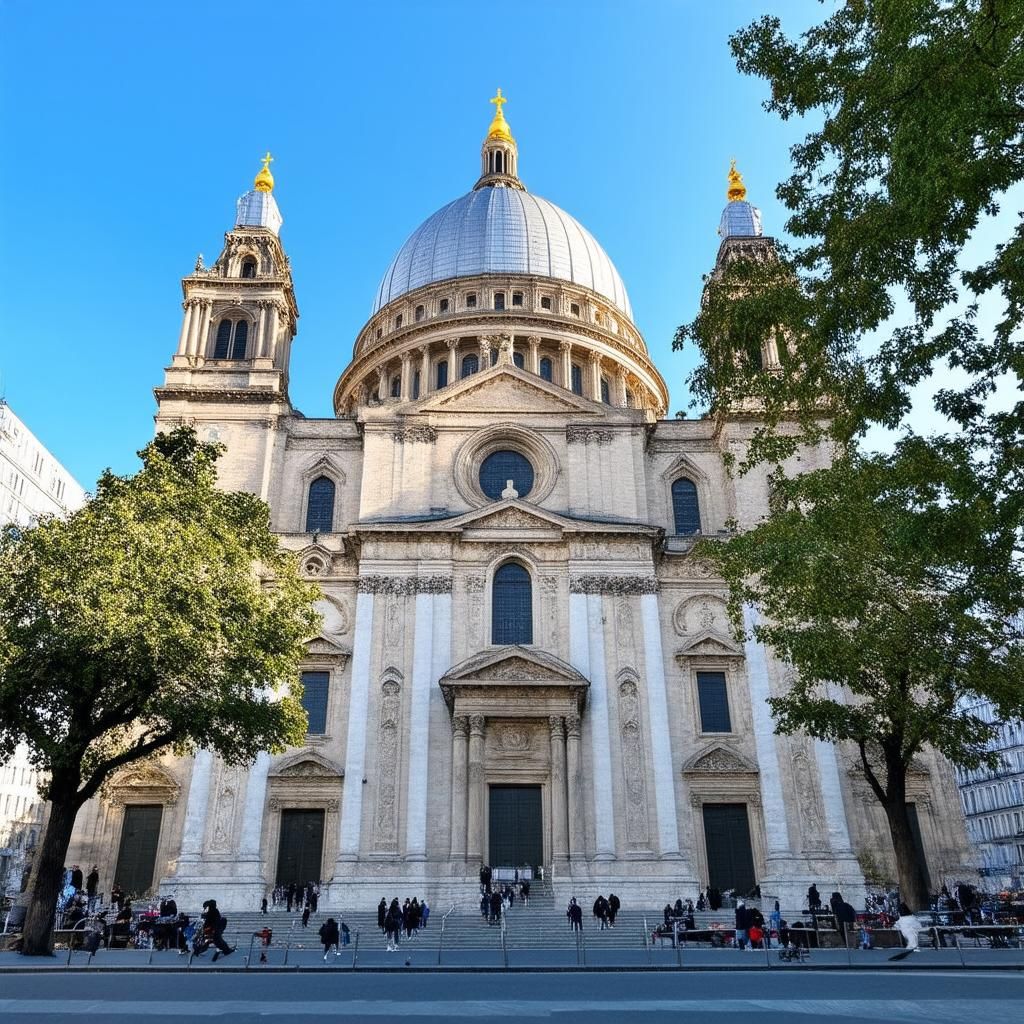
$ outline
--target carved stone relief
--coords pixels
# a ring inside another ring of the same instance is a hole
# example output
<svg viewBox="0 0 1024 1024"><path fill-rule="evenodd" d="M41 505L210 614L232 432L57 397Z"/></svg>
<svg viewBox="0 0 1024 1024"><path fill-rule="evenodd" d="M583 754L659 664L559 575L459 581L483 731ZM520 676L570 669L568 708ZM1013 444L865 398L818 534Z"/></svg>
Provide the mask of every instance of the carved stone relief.
<svg viewBox="0 0 1024 1024"><path fill-rule="evenodd" d="M730 635L730 629L725 602L717 595L702 594L682 600L676 607L673 613L673 624L676 631L680 636L712 632L721 635Z"/></svg>
<svg viewBox="0 0 1024 1024"><path fill-rule="evenodd" d="M432 444L436 443L438 434L436 428L420 425L422 426L411 426L393 431L393 440L397 443L417 443Z"/></svg>
<svg viewBox="0 0 1024 1024"><path fill-rule="evenodd" d="M358 584L358 592L365 593L403 595L425 593L435 594L452 593L452 580L450 576L437 576L415 577L373 575L359 577ZM371 556L364 551L364 555Z"/></svg>
<svg viewBox="0 0 1024 1024"><path fill-rule="evenodd" d="M560 619L560 606L558 598L559 590L559 579L551 576L541 576L540 583L543 606L543 613L547 631L546 644L551 651L558 648Z"/></svg>
<svg viewBox="0 0 1024 1024"><path fill-rule="evenodd" d="M214 815L210 845L210 852L223 853L230 851L235 832L234 821L239 793L242 783L241 770L237 767L225 767L222 771L216 797L216 810Z"/></svg>
<svg viewBox="0 0 1024 1024"><path fill-rule="evenodd" d="M568 444L579 443L590 443L601 445L610 444L614 436L613 431L577 424L571 424L566 427L566 440Z"/></svg>
<svg viewBox="0 0 1024 1024"><path fill-rule="evenodd" d="M570 580L570 592L580 594L642 594L655 593L659 590L656 577L623 575L606 575L588 574L586 575L571 575Z"/></svg>
<svg viewBox="0 0 1024 1024"><path fill-rule="evenodd" d="M619 685L619 715L626 812L626 841L634 845L646 845L648 841L648 814L646 784L646 766L638 689L634 680L626 680Z"/></svg>
<svg viewBox="0 0 1024 1024"><path fill-rule="evenodd" d="M398 596L394 594L389 594L386 600L384 620L384 638L386 646L391 650L401 650L402 646L404 629L404 601Z"/></svg>
<svg viewBox="0 0 1024 1024"><path fill-rule="evenodd" d="M801 826L803 849L807 851L820 851L827 848L826 831L818 788L815 782L817 773L806 750L802 745L792 753L792 766Z"/></svg>
<svg viewBox="0 0 1024 1024"><path fill-rule="evenodd" d="M377 775L377 794L375 824L375 844L378 849L389 850L397 848L397 823L399 742L401 715L400 685L395 680L386 680L382 686L380 720L379 724L376 767Z"/></svg>
<svg viewBox="0 0 1024 1024"><path fill-rule="evenodd" d="M635 649L635 638L633 612L630 597L619 595L615 600L615 630L616 644L620 654L629 656Z"/></svg>

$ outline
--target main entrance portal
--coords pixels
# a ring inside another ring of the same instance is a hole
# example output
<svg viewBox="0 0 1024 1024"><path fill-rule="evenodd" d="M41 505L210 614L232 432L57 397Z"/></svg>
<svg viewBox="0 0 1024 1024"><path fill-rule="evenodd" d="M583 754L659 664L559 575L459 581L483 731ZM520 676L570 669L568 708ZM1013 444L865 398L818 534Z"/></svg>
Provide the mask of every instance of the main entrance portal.
<svg viewBox="0 0 1024 1024"><path fill-rule="evenodd" d="M543 863L543 818L540 786L491 785L489 793L489 863L493 866L530 866L535 868Z"/></svg>
<svg viewBox="0 0 1024 1024"><path fill-rule="evenodd" d="M703 813L709 880L709 885L720 890L734 889L738 895L746 895L756 884L747 811L747 804L704 804Z"/></svg>
<svg viewBox="0 0 1024 1024"><path fill-rule="evenodd" d="M304 884L308 882L321 880L324 831L324 811L320 809L291 809L281 811L280 839L276 883L287 885L293 883Z"/></svg>

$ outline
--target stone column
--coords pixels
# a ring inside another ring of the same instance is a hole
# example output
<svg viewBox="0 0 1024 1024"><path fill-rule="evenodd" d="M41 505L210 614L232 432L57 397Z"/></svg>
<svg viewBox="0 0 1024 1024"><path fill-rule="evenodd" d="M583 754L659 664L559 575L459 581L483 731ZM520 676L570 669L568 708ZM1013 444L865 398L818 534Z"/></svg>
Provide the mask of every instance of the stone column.
<svg viewBox="0 0 1024 1024"><path fill-rule="evenodd" d="M208 808L213 759L211 751L203 749L196 753L193 764L186 809L184 825L178 864L197 863L201 857Z"/></svg>
<svg viewBox="0 0 1024 1024"><path fill-rule="evenodd" d="M260 300L258 304L259 308L259 317L257 329L257 335L254 341L253 349L256 357L262 357L266 355L268 344L268 304L267 300Z"/></svg>
<svg viewBox="0 0 1024 1024"><path fill-rule="evenodd" d="M371 659L374 598L372 593L360 592L357 597L353 645L348 728L347 733L345 775L339 832L339 860L358 860L361 833L363 784L368 719L370 663Z"/></svg>
<svg viewBox="0 0 1024 1024"><path fill-rule="evenodd" d="M408 401L411 396L411 352L403 352L400 357L400 378L401 382L400 389L400 396L403 401Z"/></svg>
<svg viewBox="0 0 1024 1024"><path fill-rule="evenodd" d="M615 375L615 384L613 398L613 404L621 408L626 407L627 374L624 368L619 368Z"/></svg>
<svg viewBox="0 0 1024 1024"><path fill-rule="evenodd" d="M186 353L189 357L197 355L198 344L197 340L201 318L201 300L197 299L189 299L188 304L190 311L189 318L189 329Z"/></svg>
<svg viewBox="0 0 1024 1024"><path fill-rule="evenodd" d="M384 402L388 395L388 376L386 366L380 366L377 371L378 376L377 383L377 393L379 401Z"/></svg>
<svg viewBox="0 0 1024 1024"><path fill-rule="evenodd" d="M595 401L601 401L601 358L597 353L591 352L588 359L590 397Z"/></svg>
<svg viewBox="0 0 1024 1024"><path fill-rule="evenodd" d="M245 861L259 861L265 800L270 762L270 755L266 752L260 752L249 772L244 803L239 846L239 859Z"/></svg>
<svg viewBox="0 0 1024 1024"><path fill-rule="evenodd" d="M615 860L614 806L608 797L613 791L611 757L611 735L605 646L605 618L602 594L576 595L570 596L570 643L573 634L578 632L577 611L571 598L581 597L586 603L586 626L585 641L588 646L589 677L591 681L589 695L589 711L590 745L593 768L593 816L596 847L595 860Z"/></svg>
<svg viewBox="0 0 1024 1024"><path fill-rule="evenodd" d="M564 719L560 716L551 716L549 720L550 736L551 770L552 858L557 861L565 860L568 856L567 808L566 799L566 751L564 729Z"/></svg>
<svg viewBox="0 0 1024 1024"><path fill-rule="evenodd" d="M467 783L468 733L469 725L467 717L463 715L457 715L453 717L452 754L451 825L451 859L457 861L465 861L467 852Z"/></svg>
<svg viewBox="0 0 1024 1024"><path fill-rule="evenodd" d="M485 787L484 772L484 749L485 717L481 715L472 715L469 720L468 769L468 827L467 860L474 862L483 861L484 792Z"/></svg>
<svg viewBox="0 0 1024 1024"><path fill-rule="evenodd" d="M479 352L479 371L481 372L490 367L490 339L487 337L480 337L478 340Z"/></svg>
<svg viewBox="0 0 1024 1024"><path fill-rule="evenodd" d="M567 341L562 341L559 345L559 349L561 356L561 384L566 390L571 390L572 384L571 375L572 355L572 343Z"/></svg>
<svg viewBox="0 0 1024 1024"><path fill-rule="evenodd" d="M581 754L580 738L581 734L581 723L578 715L566 716L567 804L568 830L570 855L573 860L584 860L586 856L583 823L583 808Z"/></svg>
<svg viewBox="0 0 1024 1024"><path fill-rule="evenodd" d="M420 375L420 388L419 397L423 397L433 389L430 377L430 347L427 345L421 345L418 350L421 356Z"/></svg>
<svg viewBox="0 0 1024 1024"><path fill-rule="evenodd" d="M279 316L282 311L278 302L272 302L269 311L269 323L266 340L264 348L264 355L274 361L277 359L277 342L279 330Z"/></svg>
<svg viewBox="0 0 1024 1024"><path fill-rule="evenodd" d="M195 340L195 354L206 357L206 345L212 309L212 300L205 299L199 301L198 320L198 327Z"/></svg>
<svg viewBox="0 0 1024 1024"><path fill-rule="evenodd" d="M448 352L447 356L448 368L448 385L453 384L457 378L457 350L459 342L459 338L450 338L445 340Z"/></svg>
<svg viewBox="0 0 1024 1024"><path fill-rule="evenodd" d="M182 327L176 352L176 356L183 356L187 354L189 341L192 315L192 306L191 302L184 302L182 305L184 312Z"/></svg>
<svg viewBox="0 0 1024 1024"><path fill-rule="evenodd" d="M415 596L415 607L412 674L409 701L408 761L406 843L406 860L426 860L426 838L427 806L429 794L429 760L430 702L434 626L433 619L435 595L422 593ZM408 376L406 365L403 372Z"/></svg>
<svg viewBox="0 0 1024 1024"><path fill-rule="evenodd" d="M527 336L529 351L526 363L526 369L530 372L539 375L539 354L540 338L537 336Z"/></svg>

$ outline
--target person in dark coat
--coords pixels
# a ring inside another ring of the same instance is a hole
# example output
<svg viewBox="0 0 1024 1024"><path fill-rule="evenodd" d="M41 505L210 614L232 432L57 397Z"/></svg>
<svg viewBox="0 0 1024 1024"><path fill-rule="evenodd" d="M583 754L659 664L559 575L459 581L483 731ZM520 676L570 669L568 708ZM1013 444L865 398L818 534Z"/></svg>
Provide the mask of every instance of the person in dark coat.
<svg viewBox="0 0 1024 1024"><path fill-rule="evenodd" d="M204 932L204 937L208 942L216 947L217 951L212 960L216 961L221 954L226 956L234 952L234 948L227 945L223 937L227 922L220 912L215 900L208 900L203 903L203 912L202 916Z"/></svg>
<svg viewBox="0 0 1024 1024"><path fill-rule="evenodd" d="M808 908L811 912L821 908L821 899L819 891L817 890L816 885L812 883L808 890L807 896L808 902Z"/></svg>
<svg viewBox="0 0 1024 1024"><path fill-rule="evenodd" d="M664 924L666 928L670 928L674 913L672 905L670 903L666 903L663 912Z"/></svg>
<svg viewBox="0 0 1024 1024"><path fill-rule="evenodd" d="M90 913L94 912L97 895L99 876L98 867L94 864L86 880L86 892L88 900L88 908Z"/></svg>
<svg viewBox="0 0 1024 1024"><path fill-rule="evenodd" d="M378 927L383 933L388 909L386 899L383 896L377 908L377 921Z"/></svg>
<svg viewBox="0 0 1024 1024"><path fill-rule="evenodd" d="M296 894L296 887L294 881L288 885L286 896L286 911L291 913Z"/></svg>
<svg viewBox="0 0 1024 1024"><path fill-rule="evenodd" d="M735 934L737 946L741 949L747 950L748 933L752 921L751 916L751 912L746 906L744 900L737 901L735 912Z"/></svg>
<svg viewBox="0 0 1024 1024"><path fill-rule="evenodd" d="M339 942L340 934L339 927L333 917L329 917L319 929L319 937L324 946L324 960L325 962L332 946L333 946L335 957L340 956Z"/></svg>
<svg viewBox="0 0 1024 1024"><path fill-rule="evenodd" d="M573 899L570 909L570 919L571 927L577 931L582 931L582 907Z"/></svg>
<svg viewBox="0 0 1024 1024"><path fill-rule="evenodd" d="M717 887L711 886L708 890L708 904L711 911L718 911L721 907L722 903L721 892Z"/></svg>
<svg viewBox="0 0 1024 1024"><path fill-rule="evenodd" d="M70 883L74 888L76 892L81 891L84 885L84 881L82 869L77 865L72 866Z"/></svg>
<svg viewBox="0 0 1024 1024"><path fill-rule="evenodd" d="M384 928L387 944L387 951L396 951L399 947L399 943L401 923L401 915L397 905L397 899L392 902L388 910L385 920Z"/></svg>
<svg viewBox="0 0 1024 1024"><path fill-rule="evenodd" d="M614 928L615 919L621 907L621 903L619 897L613 893L610 893L608 899L608 915L609 927Z"/></svg>
<svg viewBox="0 0 1024 1024"><path fill-rule="evenodd" d="M311 912L310 905L307 903L304 908L302 916L302 925L305 929L308 925Z"/></svg>
<svg viewBox="0 0 1024 1024"><path fill-rule="evenodd" d="M490 900L490 908L489 924L500 923L502 910L502 899L500 893L495 891L491 893Z"/></svg>
<svg viewBox="0 0 1024 1024"><path fill-rule="evenodd" d="M603 894L596 898L593 908L593 916L599 920L600 924L600 930L604 930L607 926L608 903Z"/></svg>

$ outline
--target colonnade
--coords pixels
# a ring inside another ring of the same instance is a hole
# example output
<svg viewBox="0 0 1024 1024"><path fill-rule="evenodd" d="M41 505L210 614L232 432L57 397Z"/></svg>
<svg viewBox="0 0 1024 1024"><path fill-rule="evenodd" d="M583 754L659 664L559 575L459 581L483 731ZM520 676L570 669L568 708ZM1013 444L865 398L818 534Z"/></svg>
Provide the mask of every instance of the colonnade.
<svg viewBox="0 0 1024 1024"><path fill-rule="evenodd" d="M453 861L482 862L486 859L484 827L486 816L487 782L484 758L487 716L456 714L453 718L452 743L451 832L451 857ZM584 813L582 786L581 717L574 715L549 715L550 769L551 857L556 861L585 858Z"/></svg>
<svg viewBox="0 0 1024 1024"><path fill-rule="evenodd" d="M182 357L205 356L212 318L214 300L206 298L192 298L183 303L184 315L176 355ZM280 331L281 315L286 309L280 301L273 299L260 299L254 304L260 309L254 337L248 344L247 358L263 358L274 360L276 355L276 342Z"/></svg>

